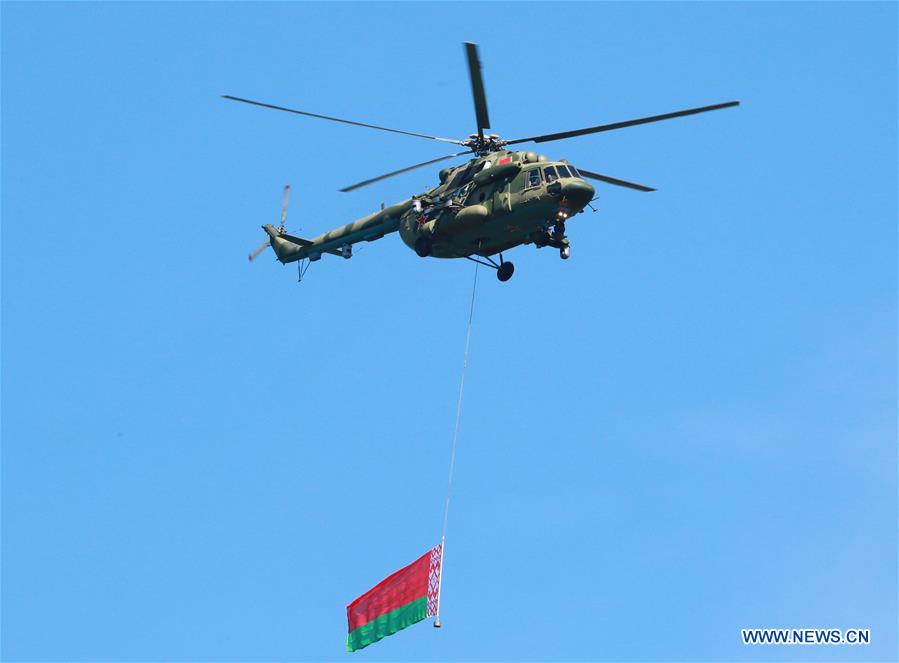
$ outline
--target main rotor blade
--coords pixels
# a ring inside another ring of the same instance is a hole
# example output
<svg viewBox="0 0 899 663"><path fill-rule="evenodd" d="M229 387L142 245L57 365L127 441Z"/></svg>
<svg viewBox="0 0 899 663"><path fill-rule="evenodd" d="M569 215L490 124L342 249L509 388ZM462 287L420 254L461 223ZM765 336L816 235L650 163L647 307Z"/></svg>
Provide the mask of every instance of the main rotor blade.
<svg viewBox="0 0 899 663"><path fill-rule="evenodd" d="M586 170L578 167L577 171L584 177L604 182L615 185L629 188L641 191L648 192L656 191L656 189L650 187L620 179L614 178Z"/></svg>
<svg viewBox="0 0 899 663"><path fill-rule="evenodd" d="M731 107L739 105L740 101L730 101L724 103L689 109L631 120L595 126L588 128L511 140L505 144L512 144L531 141L538 143L565 139L587 134L602 132L670 119Z"/></svg>
<svg viewBox="0 0 899 663"><path fill-rule="evenodd" d="M341 192L348 192L400 174L402 174L418 168L470 153L468 150L456 153L434 159L391 172L380 176L362 181L339 190Z"/></svg>
<svg viewBox="0 0 899 663"><path fill-rule="evenodd" d="M464 141L433 136L420 133L401 130L345 119L308 112L252 100L236 97L229 95L222 95L222 98L249 104L283 111L296 114L358 126L429 139L437 141L463 145Z"/></svg>
<svg viewBox="0 0 899 663"><path fill-rule="evenodd" d="M481 65L478 54L477 45L470 42L465 42L465 46L476 115L477 131L479 138L483 138L484 134L483 130L490 127L490 123L487 109L486 98L482 76Z"/></svg>

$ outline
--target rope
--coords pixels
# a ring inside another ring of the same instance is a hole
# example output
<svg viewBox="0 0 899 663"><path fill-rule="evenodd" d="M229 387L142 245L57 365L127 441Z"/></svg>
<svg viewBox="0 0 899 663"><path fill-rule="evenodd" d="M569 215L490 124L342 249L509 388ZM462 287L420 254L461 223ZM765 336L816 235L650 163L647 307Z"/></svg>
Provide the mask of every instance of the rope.
<svg viewBox="0 0 899 663"><path fill-rule="evenodd" d="M473 315L477 282L478 269L478 265L476 264L471 300L462 371L457 407L453 439L446 497L442 539L444 541L447 529L448 514L451 496L452 483L463 401L465 377L468 361Z"/></svg>
<svg viewBox="0 0 899 663"><path fill-rule="evenodd" d="M435 626L439 627L440 601L440 590L442 586L443 558L445 550L445 541L448 519L448 515L452 491L452 484L463 401L465 378L468 360L478 273L478 263L475 263L475 268L471 299L462 370L455 422L446 496L441 544L440 588L438 592Z"/></svg>

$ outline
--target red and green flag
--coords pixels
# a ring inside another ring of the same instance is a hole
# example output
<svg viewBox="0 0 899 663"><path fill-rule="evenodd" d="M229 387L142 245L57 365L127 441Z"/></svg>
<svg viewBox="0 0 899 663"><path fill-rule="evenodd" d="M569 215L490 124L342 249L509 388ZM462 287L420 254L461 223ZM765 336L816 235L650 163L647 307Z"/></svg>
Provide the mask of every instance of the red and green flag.
<svg viewBox="0 0 899 663"><path fill-rule="evenodd" d="M365 647L430 616L437 615L442 559L442 543L430 550L415 561L389 576L347 606L348 629L347 650L354 651Z"/></svg>

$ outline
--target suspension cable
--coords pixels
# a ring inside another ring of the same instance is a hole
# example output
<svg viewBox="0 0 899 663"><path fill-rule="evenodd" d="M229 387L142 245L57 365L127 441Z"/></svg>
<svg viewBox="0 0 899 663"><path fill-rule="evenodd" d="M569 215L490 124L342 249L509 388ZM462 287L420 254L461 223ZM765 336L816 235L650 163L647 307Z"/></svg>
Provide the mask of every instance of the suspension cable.
<svg viewBox="0 0 899 663"><path fill-rule="evenodd" d="M441 543L440 585L442 585L443 557L445 552L445 540L447 529L449 507L451 498L453 477L463 401L465 378L468 362L473 317L479 265L476 261L475 268L465 346L454 430L448 478ZM438 591L435 626L439 628L440 600L441 587Z"/></svg>

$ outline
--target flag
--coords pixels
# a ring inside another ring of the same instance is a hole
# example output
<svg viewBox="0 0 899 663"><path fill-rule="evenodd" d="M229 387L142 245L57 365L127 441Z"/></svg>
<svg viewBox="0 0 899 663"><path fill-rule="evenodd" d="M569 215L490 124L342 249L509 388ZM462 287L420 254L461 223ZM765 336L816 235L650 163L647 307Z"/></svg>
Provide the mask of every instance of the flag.
<svg viewBox="0 0 899 663"><path fill-rule="evenodd" d="M428 617L437 614L442 558L442 545L441 543L407 566L397 571L357 598L347 606L348 631L347 650L354 651L365 647Z"/></svg>

